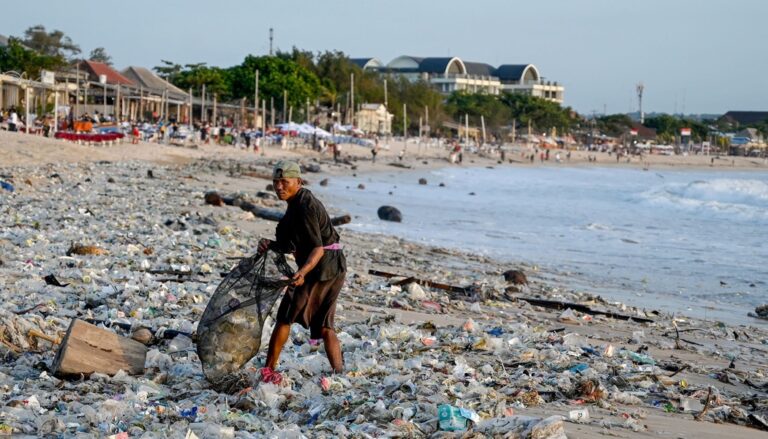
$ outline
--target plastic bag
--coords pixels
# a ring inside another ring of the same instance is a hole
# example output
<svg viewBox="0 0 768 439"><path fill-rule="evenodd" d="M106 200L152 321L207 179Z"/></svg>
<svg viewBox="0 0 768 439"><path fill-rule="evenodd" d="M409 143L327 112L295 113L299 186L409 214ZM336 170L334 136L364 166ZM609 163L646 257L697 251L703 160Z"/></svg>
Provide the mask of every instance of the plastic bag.
<svg viewBox="0 0 768 439"><path fill-rule="evenodd" d="M257 354L261 344L262 332L266 320L279 296L288 288L294 272L280 253L273 258L274 264L268 264L268 252L243 259L227 276L215 291L204 312L198 326L197 352L202 364L204 374L211 383L218 387L227 386L224 382L233 379L232 375Z"/></svg>

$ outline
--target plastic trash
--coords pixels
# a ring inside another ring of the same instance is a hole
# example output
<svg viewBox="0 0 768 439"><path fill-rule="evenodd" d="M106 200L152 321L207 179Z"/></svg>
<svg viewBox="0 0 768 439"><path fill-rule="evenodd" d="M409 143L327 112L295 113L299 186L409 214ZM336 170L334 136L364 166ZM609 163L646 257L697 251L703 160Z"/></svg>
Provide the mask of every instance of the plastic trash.
<svg viewBox="0 0 768 439"><path fill-rule="evenodd" d="M580 423L590 423L590 414L587 408L582 409L574 410L569 411L569 420L573 422Z"/></svg>
<svg viewBox="0 0 768 439"><path fill-rule="evenodd" d="M635 352L627 351L629 356L635 363L647 365L655 366L656 364L655 360L649 356L644 354L639 354Z"/></svg>
<svg viewBox="0 0 768 439"><path fill-rule="evenodd" d="M477 423L480 419L477 413L468 409L455 407L448 404L443 404L438 407L438 421L440 429L444 431L462 431L467 429L467 422L470 421Z"/></svg>
<svg viewBox="0 0 768 439"><path fill-rule="evenodd" d="M568 369L568 371L575 374L578 373L582 373L589 369L589 365L585 363L580 363L575 365Z"/></svg>
<svg viewBox="0 0 768 439"><path fill-rule="evenodd" d="M4 181L0 181L0 188L1 188L7 191L12 192L15 190L13 185L9 183Z"/></svg>

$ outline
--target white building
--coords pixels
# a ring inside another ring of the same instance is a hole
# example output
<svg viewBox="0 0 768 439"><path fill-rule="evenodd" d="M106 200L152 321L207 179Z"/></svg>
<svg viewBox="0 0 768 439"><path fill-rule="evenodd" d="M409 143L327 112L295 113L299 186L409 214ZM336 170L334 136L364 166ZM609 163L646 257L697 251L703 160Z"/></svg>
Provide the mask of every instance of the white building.
<svg viewBox="0 0 768 439"><path fill-rule="evenodd" d="M359 109L355 114L355 126L366 133L374 133L382 135L389 135L392 131L392 121L393 115L387 111L386 107L382 104L362 104Z"/></svg>
<svg viewBox="0 0 768 439"><path fill-rule="evenodd" d="M522 64L518 65L506 64L496 68L488 64L464 61L457 57L430 57L424 58L409 56L399 56L386 65L375 58L363 58L350 60L365 70L402 76L412 81L424 80L435 86L441 93L448 94L458 91L473 93L485 93L497 95L504 91L527 94L559 103L563 103L564 87L556 82L544 81L541 77L537 68L531 64Z"/></svg>

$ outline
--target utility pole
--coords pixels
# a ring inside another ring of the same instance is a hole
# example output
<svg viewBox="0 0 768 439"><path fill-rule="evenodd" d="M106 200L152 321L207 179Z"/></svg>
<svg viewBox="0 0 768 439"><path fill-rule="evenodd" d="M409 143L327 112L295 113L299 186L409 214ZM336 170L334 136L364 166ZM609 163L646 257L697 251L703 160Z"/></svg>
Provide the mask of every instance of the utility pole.
<svg viewBox="0 0 768 439"><path fill-rule="evenodd" d="M642 107L642 100L644 89L645 88L642 82L639 82L636 86L636 90L638 98L640 125L644 124L644 115Z"/></svg>
<svg viewBox="0 0 768 439"><path fill-rule="evenodd" d="M269 56L273 56L273 28L270 27L269 30Z"/></svg>

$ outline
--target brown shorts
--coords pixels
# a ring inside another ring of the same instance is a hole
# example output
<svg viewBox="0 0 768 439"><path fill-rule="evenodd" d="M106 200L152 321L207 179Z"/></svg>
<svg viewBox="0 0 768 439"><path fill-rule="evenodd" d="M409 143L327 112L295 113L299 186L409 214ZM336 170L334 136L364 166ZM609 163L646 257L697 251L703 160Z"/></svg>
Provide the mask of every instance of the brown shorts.
<svg viewBox="0 0 768 439"><path fill-rule="evenodd" d="M276 321L282 323L298 323L305 328L310 329L310 338L320 340L323 328L334 329L334 319L337 299L344 282L346 273L342 272L335 277L326 281L306 282L301 286L284 295L277 312Z"/></svg>

